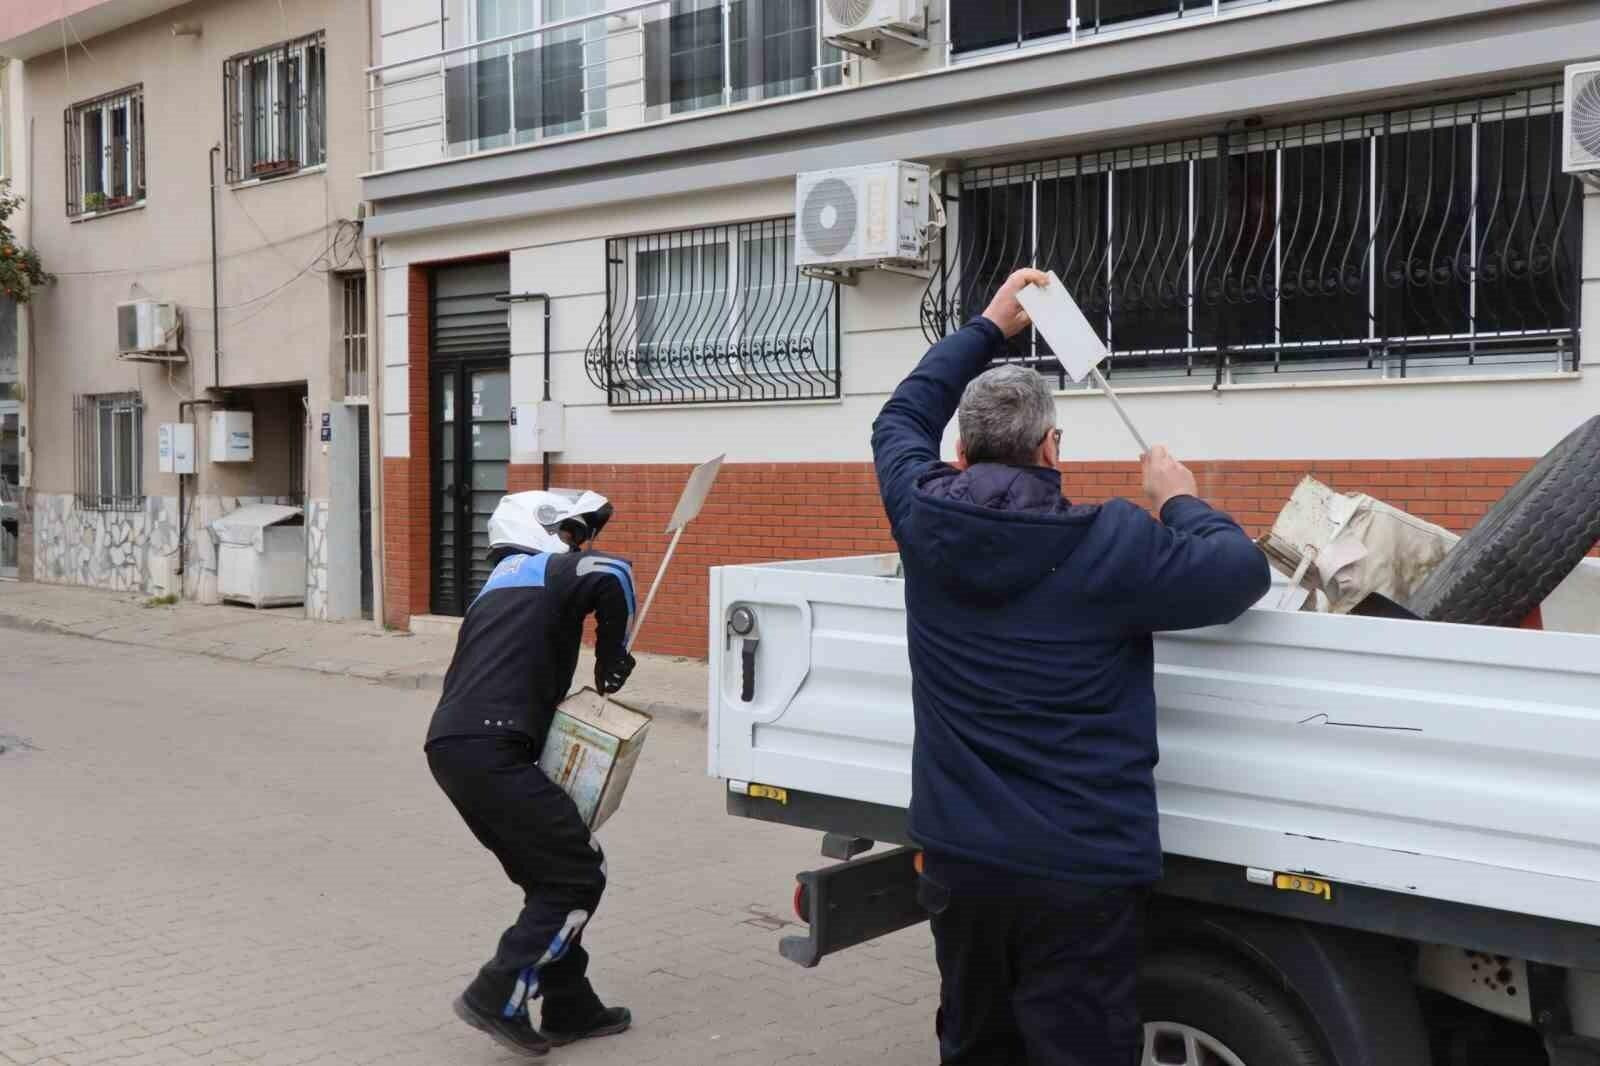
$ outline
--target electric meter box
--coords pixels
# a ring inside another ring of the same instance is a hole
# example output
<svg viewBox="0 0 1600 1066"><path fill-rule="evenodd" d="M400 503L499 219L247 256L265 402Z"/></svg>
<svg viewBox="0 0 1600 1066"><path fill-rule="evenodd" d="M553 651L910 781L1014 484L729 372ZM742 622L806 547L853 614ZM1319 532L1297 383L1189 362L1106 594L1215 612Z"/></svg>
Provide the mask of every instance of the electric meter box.
<svg viewBox="0 0 1600 1066"><path fill-rule="evenodd" d="M217 411L212 413L209 439L211 463L245 463L254 461L253 411Z"/></svg>
<svg viewBox="0 0 1600 1066"><path fill-rule="evenodd" d="M158 437L158 468L161 473L195 475L195 426L188 423L164 423L159 426Z"/></svg>

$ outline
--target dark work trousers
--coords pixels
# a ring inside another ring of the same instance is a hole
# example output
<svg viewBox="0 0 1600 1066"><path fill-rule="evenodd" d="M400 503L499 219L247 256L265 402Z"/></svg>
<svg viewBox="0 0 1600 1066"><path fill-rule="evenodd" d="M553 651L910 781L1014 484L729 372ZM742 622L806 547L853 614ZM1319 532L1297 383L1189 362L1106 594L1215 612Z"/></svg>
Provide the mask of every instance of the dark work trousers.
<svg viewBox="0 0 1600 1066"><path fill-rule="evenodd" d="M599 903L606 883L606 864L598 843L570 797L546 777L537 764L538 752L528 739L507 737L446 739L434 742L426 752L432 774L478 840L498 858L507 876L523 890L526 902L515 923L502 934L495 957L485 964L466 991L467 998L478 1007L510 1018L526 1012L529 1000L544 996L543 1027L570 1032L589 1024L602 1008L586 977L588 957L581 943L583 930Z"/></svg>
<svg viewBox="0 0 1600 1066"><path fill-rule="evenodd" d="M928 857L920 888L921 901L930 914L941 978L941 1005L937 1021L942 1063L948 1066L1139 1066L1143 1046L1135 990L1143 891L1031 879Z"/></svg>

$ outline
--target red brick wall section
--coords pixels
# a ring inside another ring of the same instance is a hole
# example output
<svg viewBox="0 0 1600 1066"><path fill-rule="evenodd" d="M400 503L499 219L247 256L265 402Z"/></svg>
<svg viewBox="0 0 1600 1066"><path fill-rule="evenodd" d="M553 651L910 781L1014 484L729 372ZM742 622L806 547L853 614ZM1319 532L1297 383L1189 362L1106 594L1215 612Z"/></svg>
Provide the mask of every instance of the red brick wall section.
<svg viewBox="0 0 1600 1066"><path fill-rule="evenodd" d="M426 267L411 266L408 277L407 304L408 323L409 459L383 459L384 510L382 519L385 557L384 582L384 623L397 628L409 628L411 615L428 613L430 593L429 433L428 412L430 395L428 369L430 338L429 305L430 278Z"/></svg>
<svg viewBox="0 0 1600 1066"><path fill-rule="evenodd" d="M687 531L637 648L644 651L698 657L706 655L709 566L894 552L869 464L739 464L725 467L700 519ZM1458 532L1467 530L1532 464L1533 460L1489 459L1483 460L1209 462L1193 464L1203 495L1235 516L1254 536L1266 531L1302 476L1311 475L1341 491L1364 492ZM669 541L663 530L690 468L686 465L557 465L553 469L554 485L599 491L614 502L618 513L601 540L604 549L632 560L642 602ZM1064 470L1064 492L1075 501L1094 502L1117 496L1140 498L1137 463L1076 464ZM542 468L519 464L510 469L511 492L541 488Z"/></svg>

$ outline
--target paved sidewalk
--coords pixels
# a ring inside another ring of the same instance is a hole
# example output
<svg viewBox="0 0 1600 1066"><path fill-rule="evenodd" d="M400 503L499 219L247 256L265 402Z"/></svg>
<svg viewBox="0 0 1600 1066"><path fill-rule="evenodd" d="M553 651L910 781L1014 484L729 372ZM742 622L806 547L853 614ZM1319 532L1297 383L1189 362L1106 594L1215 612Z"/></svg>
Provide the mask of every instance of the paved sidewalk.
<svg viewBox="0 0 1600 1066"><path fill-rule="evenodd" d="M355 678L397 688L438 691L454 649L454 635L417 635L385 630L370 622L336 623L307 621L299 607L259 610L234 605L208 606L189 603L155 606L143 595L34 583L0 582L0 627L67 634L115 643ZM642 656L629 696L649 713L701 721L705 717L706 675L703 661L661 656ZM592 661L586 650L575 681L581 684L592 675Z"/></svg>

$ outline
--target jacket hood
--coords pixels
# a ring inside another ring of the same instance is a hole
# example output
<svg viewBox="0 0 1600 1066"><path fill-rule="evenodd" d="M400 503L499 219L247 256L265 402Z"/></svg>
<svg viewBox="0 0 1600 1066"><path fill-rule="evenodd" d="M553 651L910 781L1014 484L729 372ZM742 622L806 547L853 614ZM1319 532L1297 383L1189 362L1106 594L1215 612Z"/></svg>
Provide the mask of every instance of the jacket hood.
<svg viewBox="0 0 1600 1066"><path fill-rule="evenodd" d="M919 478L901 544L915 545L914 558L931 577L972 603L992 603L1010 598L1044 579L1078 548L1100 509L1096 506L1074 505L1061 496L1060 472L1049 468L978 464L963 471L947 465L937 468Z"/></svg>

